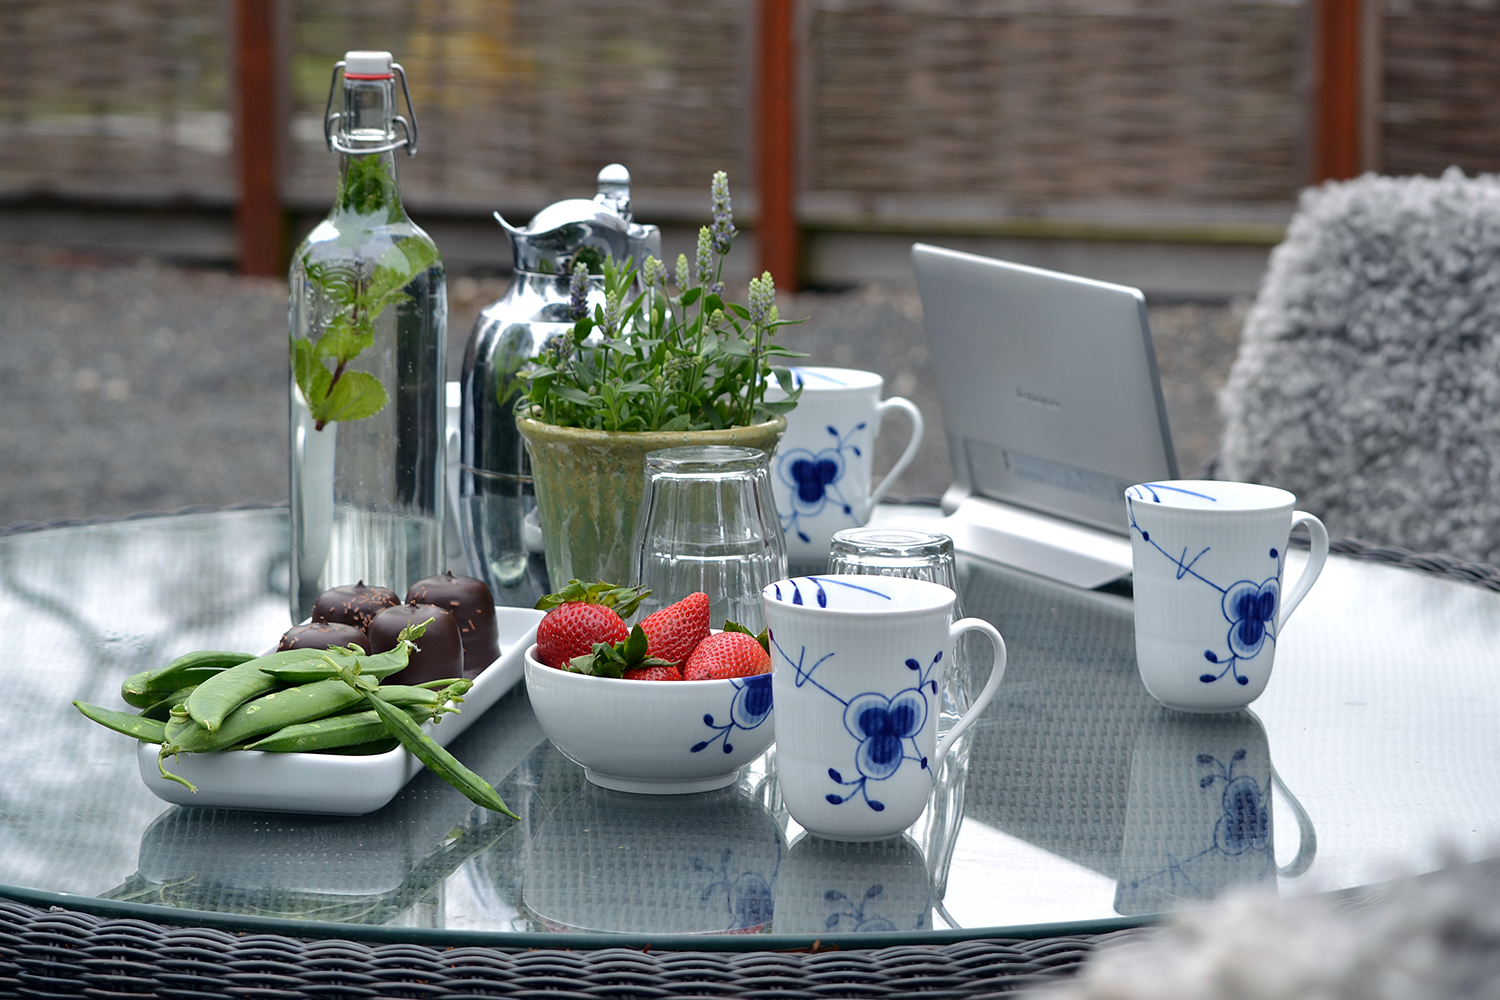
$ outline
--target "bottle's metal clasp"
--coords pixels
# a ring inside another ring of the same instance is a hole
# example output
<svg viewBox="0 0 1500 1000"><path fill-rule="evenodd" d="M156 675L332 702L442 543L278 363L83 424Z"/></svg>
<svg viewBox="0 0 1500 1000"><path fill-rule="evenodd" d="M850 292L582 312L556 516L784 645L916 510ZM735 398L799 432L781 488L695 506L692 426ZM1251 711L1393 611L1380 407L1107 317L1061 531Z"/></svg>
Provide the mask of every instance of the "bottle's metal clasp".
<svg viewBox="0 0 1500 1000"><path fill-rule="evenodd" d="M398 63L392 63L391 68L400 80L401 88L408 109L409 119L398 114L394 118L395 124L399 125L403 134L392 142L380 146L353 148L340 143L337 133L337 124L342 114L333 110L333 103L338 90L339 75L345 66L345 61L341 60L334 64L327 103L325 107L324 126L325 139L330 151L356 155L393 151L404 146L409 157L416 155L418 142L418 127L404 68Z"/></svg>

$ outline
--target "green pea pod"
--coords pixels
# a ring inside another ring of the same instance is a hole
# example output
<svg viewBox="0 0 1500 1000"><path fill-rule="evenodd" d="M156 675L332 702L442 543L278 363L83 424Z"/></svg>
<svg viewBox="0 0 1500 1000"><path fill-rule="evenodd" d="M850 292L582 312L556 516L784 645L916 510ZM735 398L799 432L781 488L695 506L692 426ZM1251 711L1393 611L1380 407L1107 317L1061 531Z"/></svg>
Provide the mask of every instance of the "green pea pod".
<svg viewBox="0 0 1500 1000"><path fill-rule="evenodd" d="M391 734L429 769L458 790L472 802L515 819L521 818L509 809L493 786L462 764L429 736L400 709L387 703L373 691L363 691L363 698L377 712ZM340 677L352 688L356 687L359 679L353 671L341 670Z"/></svg>
<svg viewBox="0 0 1500 1000"><path fill-rule="evenodd" d="M223 671L202 682L186 701L188 716L209 732L216 732L228 714L241 705L282 685L283 681L259 669L263 665L279 665L322 658L327 655L326 651L304 649L277 652L246 661Z"/></svg>
<svg viewBox="0 0 1500 1000"><path fill-rule="evenodd" d="M121 696L126 703L138 708L148 707L172 690L199 683L216 673L255 658L255 654L224 651L197 651L180 656L161 668L132 675L121 684Z"/></svg>
<svg viewBox="0 0 1500 1000"><path fill-rule="evenodd" d="M389 733L384 723L374 709L338 715L285 727L247 746L246 749L274 752L303 752L356 747L389 738ZM430 718L431 711L422 705L402 709L420 719Z"/></svg>
<svg viewBox="0 0 1500 1000"><path fill-rule="evenodd" d="M170 717L170 712L172 708L183 703L196 687L194 684L172 692L153 704L142 709L140 716L146 718L159 720L165 723Z"/></svg>
<svg viewBox="0 0 1500 1000"><path fill-rule="evenodd" d="M397 673L408 665L410 646L400 643L395 649L376 654L367 654L355 647L331 647L326 651L327 657L301 662L262 665L261 670L284 681L298 684L337 678L336 666L329 659L340 665L350 666L357 663L361 675L380 679Z"/></svg>
<svg viewBox="0 0 1500 1000"><path fill-rule="evenodd" d="M160 721L96 706L76 700L72 704L88 718L110 729L146 742L159 743L164 739L165 724Z"/></svg>
<svg viewBox="0 0 1500 1000"><path fill-rule="evenodd" d="M217 729L209 731L200 727L183 733L180 738L164 747L164 753L205 752L228 749L257 736L275 732L288 726L311 721L342 712L359 703L361 692L338 679L315 682L270 692L241 705L228 714Z"/></svg>
<svg viewBox="0 0 1500 1000"><path fill-rule="evenodd" d="M402 707L415 707L424 706L435 708L449 702L460 703L472 685L472 681L466 679L450 680L441 690L434 690L420 686L396 685L383 685L377 689L379 696L389 703Z"/></svg>

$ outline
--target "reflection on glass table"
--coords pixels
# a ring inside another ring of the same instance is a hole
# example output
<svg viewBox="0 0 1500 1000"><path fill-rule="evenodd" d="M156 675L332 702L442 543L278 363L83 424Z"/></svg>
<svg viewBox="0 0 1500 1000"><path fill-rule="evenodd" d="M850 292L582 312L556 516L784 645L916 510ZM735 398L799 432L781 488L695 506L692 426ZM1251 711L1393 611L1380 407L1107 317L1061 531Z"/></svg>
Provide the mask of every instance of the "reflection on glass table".
<svg viewBox="0 0 1500 1000"><path fill-rule="evenodd" d="M114 706L122 678L194 648L262 648L286 628L286 513L252 511L123 522L0 537L0 624L6 637L7 766L0 780L0 893L66 906L76 895L195 911L205 923L269 915L336 925L342 937L379 925L421 941L424 934L474 932L478 939L526 943L554 933L639 944L714 936L726 946L795 947L817 940L939 940L1075 921L1096 929L1138 921L1167 906L1200 904L1236 884L1251 883L1293 894L1357 886L1438 865L1443 842L1477 858L1500 832L1500 771L1474 764L1500 756L1500 679L1490 667L1500 642L1500 595L1440 577L1335 556L1282 639L1275 678L1251 712L1214 718L1169 714L1148 697L1136 673L1129 598L1073 589L991 565L962 564L965 609L997 625L1010 647L1010 668L995 700L946 763L926 812L903 836L877 845L832 844L807 836L781 807L772 752L749 765L733 786L711 793L653 798L595 788L544 739L522 687L501 699L449 748L496 786L523 820L482 813L430 773L419 774L387 807L363 817L324 817L166 806L141 784L129 739L87 723L68 703L76 698Z"/></svg>

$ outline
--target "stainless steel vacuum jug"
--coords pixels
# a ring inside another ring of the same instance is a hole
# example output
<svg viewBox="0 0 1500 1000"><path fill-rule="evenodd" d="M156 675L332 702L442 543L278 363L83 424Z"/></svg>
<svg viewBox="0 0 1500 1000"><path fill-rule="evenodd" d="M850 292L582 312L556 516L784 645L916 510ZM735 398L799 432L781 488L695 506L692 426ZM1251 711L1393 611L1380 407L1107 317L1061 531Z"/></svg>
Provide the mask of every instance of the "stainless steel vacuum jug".
<svg viewBox="0 0 1500 1000"><path fill-rule="evenodd" d="M524 443L515 426L515 405L525 385L520 373L548 338L571 329L570 280L576 262L586 262L591 278L589 307L602 302L603 259L633 259L639 267L647 255L661 256L659 229L632 221L629 171L618 163L600 170L596 197L560 201L538 212L523 229L511 225L497 211L494 216L513 242L514 275L506 294L481 312L465 350L461 386L461 457L458 506L470 570L489 585L498 603L530 607L547 588L538 537L528 542L527 515L536 504ZM529 531L539 534L534 521Z"/></svg>

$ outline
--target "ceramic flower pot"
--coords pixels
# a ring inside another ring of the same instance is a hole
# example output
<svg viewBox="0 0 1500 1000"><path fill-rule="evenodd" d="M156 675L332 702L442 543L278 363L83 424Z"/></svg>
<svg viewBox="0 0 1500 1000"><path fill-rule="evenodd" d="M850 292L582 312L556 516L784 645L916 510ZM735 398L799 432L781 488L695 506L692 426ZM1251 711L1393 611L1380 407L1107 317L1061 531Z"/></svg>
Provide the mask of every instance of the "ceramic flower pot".
<svg viewBox="0 0 1500 1000"><path fill-rule="evenodd" d="M751 447L773 453L787 424L779 416L762 424L718 430L671 432L610 432L558 426L518 416L517 426L526 444L531 461L549 578L555 588L572 579L628 584L635 521L643 490L646 453L660 449L698 445L729 445Z"/></svg>

